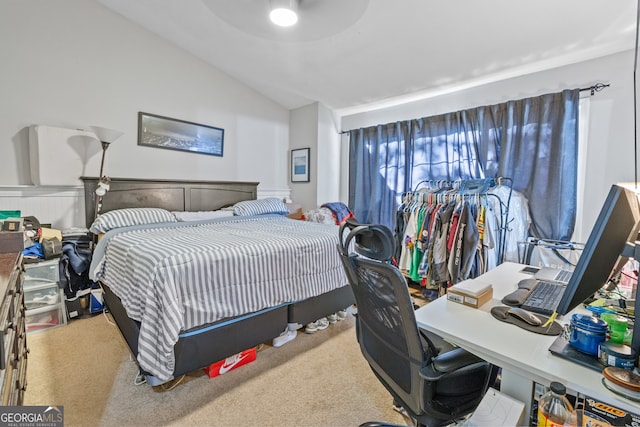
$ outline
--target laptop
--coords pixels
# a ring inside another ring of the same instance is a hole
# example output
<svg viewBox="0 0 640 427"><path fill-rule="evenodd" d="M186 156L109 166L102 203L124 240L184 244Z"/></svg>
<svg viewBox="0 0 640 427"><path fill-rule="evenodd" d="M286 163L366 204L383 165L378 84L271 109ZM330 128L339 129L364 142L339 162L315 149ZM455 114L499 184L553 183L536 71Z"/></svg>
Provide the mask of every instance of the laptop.
<svg viewBox="0 0 640 427"><path fill-rule="evenodd" d="M540 281L561 283L566 285L569 281L573 272L569 270L555 268L551 267L542 267L534 274L534 278Z"/></svg>

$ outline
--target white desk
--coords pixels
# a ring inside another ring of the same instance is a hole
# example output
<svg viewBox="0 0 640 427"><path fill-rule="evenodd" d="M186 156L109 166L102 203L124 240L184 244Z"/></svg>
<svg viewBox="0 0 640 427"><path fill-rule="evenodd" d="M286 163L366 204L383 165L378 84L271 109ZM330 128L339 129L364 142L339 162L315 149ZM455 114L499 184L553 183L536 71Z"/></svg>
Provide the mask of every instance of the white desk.
<svg viewBox="0 0 640 427"><path fill-rule="evenodd" d="M486 360L502 368L501 391L525 403L525 419L528 423L533 393L533 381L548 386L551 381L558 381L564 384L570 392L578 392L634 413L640 413L640 404L618 396L604 387L601 381L602 375L598 372L551 354L548 349L557 337L537 334L521 329L514 325L499 321L491 315L490 310L493 306L502 305L501 298L517 289L517 284L521 279L532 276L520 272L524 265L513 263L504 263L477 279L493 285L494 293L491 301L476 309L450 301L443 297L429 303L415 312L419 327L433 332ZM558 319L558 323L569 323L572 312Z"/></svg>

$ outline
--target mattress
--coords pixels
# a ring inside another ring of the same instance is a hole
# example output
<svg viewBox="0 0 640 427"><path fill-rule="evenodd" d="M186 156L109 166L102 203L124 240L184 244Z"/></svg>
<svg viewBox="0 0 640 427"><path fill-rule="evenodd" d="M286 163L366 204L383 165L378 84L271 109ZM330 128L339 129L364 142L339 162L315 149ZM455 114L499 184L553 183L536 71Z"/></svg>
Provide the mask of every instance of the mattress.
<svg viewBox="0 0 640 427"><path fill-rule="evenodd" d="M337 252L338 226L297 221L277 214L184 223L158 224L122 228L108 232L97 245L91 267L92 278L106 284L120 298L128 316L141 323L138 347L138 362L141 368L164 380L170 378L174 369L173 348L181 332L218 321L313 297L345 285L347 280Z"/></svg>

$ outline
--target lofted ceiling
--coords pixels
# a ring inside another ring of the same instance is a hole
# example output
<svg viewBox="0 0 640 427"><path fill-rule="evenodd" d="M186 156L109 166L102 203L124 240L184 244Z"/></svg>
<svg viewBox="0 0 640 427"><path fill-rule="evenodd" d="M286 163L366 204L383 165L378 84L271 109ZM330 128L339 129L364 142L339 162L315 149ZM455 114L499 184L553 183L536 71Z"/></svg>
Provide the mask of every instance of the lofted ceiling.
<svg viewBox="0 0 640 427"><path fill-rule="evenodd" d="M634 48L636 37L636 0L300 0L298 24L289 28L274 27L268 20L269 0L97 0L104 6L198 57L291 110L318 101L341 115L349 115L590 59Z"/></svg>

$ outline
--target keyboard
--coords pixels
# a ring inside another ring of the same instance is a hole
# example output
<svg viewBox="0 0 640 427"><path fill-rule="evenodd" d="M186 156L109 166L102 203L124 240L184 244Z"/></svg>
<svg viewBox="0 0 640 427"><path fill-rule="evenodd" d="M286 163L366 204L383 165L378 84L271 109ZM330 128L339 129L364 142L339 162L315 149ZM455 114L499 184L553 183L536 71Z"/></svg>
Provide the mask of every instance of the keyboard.
<svg viewBox="0 0 640 427"><path fill-rule="evenodd" d="M520 307L531 312L547 315L551 315L556 309L565 290L566 286L562 284L542 281L537 283Z"/></svg>

